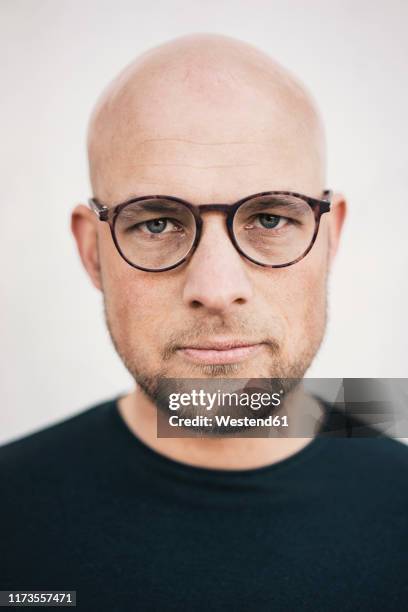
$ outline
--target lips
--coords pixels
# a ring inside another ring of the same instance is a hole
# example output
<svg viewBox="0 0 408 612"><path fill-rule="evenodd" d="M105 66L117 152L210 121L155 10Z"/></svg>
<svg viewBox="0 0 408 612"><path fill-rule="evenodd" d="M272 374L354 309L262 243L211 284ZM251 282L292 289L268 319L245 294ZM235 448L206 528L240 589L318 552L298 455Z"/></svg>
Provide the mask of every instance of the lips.
<svg viewBox="0 0 408 612"><path fill-rule="evenodd" d="M204 342L193 345L181 347L177 350L179 354L191 362L201 364L229 364L242 362L256 355L263 347L264 343L254 343L238 341L224 341L220 340L218 341Z"/></svg>

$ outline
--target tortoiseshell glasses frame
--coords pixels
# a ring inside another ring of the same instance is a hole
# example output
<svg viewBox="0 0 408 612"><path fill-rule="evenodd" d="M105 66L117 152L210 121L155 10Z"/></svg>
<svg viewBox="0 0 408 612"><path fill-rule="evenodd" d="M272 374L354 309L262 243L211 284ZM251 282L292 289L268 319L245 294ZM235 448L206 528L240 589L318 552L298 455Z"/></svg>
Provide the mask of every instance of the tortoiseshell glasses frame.
<svg viewBox="0 0 408 612"><path fill-rule="evenodd" d="M323 193L323 200L292 191L266 191L247 196L232 204L222 203L212 203L196 205L177 197L162 195L152 195L136 197L111 207L105 205L95 198L90 198L87 203L100 220L109 224L113 241L121 257L131 266L137 269L150 272L162 272L174 269L190 259L199 244L203 226L202 213L213 211L223 212L226 216L226 225L230 239L237 251L244 257L255 264L268 268L280 268L293 265L303 259L311 250L315 242L319 228L321 215L330 211L331 204L332 190L326 189ZM235 236L233 226L234 218L240 207L252 199L265 196L293 196L302 200L310 207L313 213L315 226L310 242L301 255L286 263L270 264L258 261L246 253L239 244ZM115 226L121 212L131 204L142 203L146 200L150 201L162 199L185 206L195 219L195 236L187 253L177 262L162 268L149 268L138 265L126 257L121 248L115 232Z"/></svg>

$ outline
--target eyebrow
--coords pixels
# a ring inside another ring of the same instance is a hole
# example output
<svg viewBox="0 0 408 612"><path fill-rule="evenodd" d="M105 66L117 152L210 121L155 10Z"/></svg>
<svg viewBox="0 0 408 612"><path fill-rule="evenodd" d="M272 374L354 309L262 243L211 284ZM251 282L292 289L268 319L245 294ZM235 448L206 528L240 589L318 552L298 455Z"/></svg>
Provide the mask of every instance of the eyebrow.
<svg viewBox="0 0 408 612"><path fill-rule="evenodd" d="M175 204L169 201L163 202L152 200L150 203L144 202L138 202L132 203L138 206L139 209L149 212L161 213L164 212L174 212L180 210L180 204ZM126 206L122 211L121 215L125 216L127 213L130 217L132 214L132 210L131 206Z"/></svg>
<svg viewBox="0 0 408 612"><path fill-rule="evenodd" d="M299 202L291 200L289 196L272 196L255 197L253 201L249 200L247 210L253 210L277 208L288 213L303 215L308 212L308 205L306 201ZM183 205L183 202L174 202L163 198L163 200L151 199L151 200L135 202L129 201L130 206L125 206L121 214L122 218L132 216L132 204L138 206L139 211L142 210L150 213L167 214L173 212L178 212ZM207 205L211 207L212 203L204 203L202 204L190 204L195 208L204 210ZM230 203L220 204L223 206L230 207L234 206L234 202Z"/></svg>
<svg viewBox="0 0 408 612"><path fill-rule="evenodd" d="M261 208L269 208L273 207L281 209L291 213L306 214L309 210L309 205L305 200L303 203L290 201L291 200L282 200L276 199L272 196L269 197L271 198L260 201L255 200L248 205L249 209L253 208L257 209Z"/></svg>

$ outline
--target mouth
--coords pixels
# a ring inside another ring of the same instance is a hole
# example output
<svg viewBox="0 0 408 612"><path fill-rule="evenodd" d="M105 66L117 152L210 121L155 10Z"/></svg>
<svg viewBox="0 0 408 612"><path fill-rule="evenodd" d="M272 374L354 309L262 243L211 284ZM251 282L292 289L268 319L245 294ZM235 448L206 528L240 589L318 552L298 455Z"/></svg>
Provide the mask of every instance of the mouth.
<svg viewBox="0 0 408 612"><path fill-rule="evenodd" d="M239 363L255 356L264 346L263 342L255 343L240 341L223 341L219 341L203 342L198 344L180 347L177 349L177 353L192 363L209 365L216 364L228 364Z"/></svg>

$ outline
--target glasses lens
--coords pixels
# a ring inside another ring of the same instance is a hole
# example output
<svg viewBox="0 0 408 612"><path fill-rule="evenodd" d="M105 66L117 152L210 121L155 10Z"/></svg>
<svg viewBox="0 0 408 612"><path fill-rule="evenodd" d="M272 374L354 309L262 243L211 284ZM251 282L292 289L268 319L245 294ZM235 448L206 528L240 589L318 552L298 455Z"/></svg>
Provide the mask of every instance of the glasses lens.
<svg viewBox="0 0 408 612"><path fill-rule="evenodd" d="M315 218L313 210L306 201L295 196L274 194L269 196L261 196L248 200L238 210L234 218L233 229L236 241L243 252L257 262L269 265L281 265L290 263L305 253L312 241L315 229Z"/></svg>
<svg viewBox="0 0 408 612"><path fill-rule="evenodd" d="M195 218L188 208L180 203L162 198L164 199L147 199L129 204L122 209L116 218L114 228L116 240L123 255L134 265L153 270L158 270L169 267L179 262L186 256L193 244L196 230Z"/></svg>

